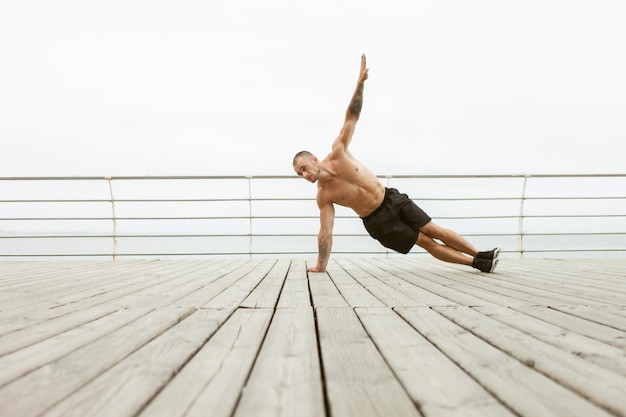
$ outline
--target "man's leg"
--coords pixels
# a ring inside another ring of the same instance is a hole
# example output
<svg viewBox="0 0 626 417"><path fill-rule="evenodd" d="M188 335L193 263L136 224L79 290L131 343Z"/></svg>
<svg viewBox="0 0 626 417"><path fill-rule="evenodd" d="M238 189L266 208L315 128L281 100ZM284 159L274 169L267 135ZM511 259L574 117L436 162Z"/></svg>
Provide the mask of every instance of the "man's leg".
<svg viewBox="0 0 626 417"><path fill-rule="evenodd" d="M484 272L493 272L498 262L497 255L500 251L497 248L487 253L481 255L490 254L494 255L490 258L486 259L479 259L477 256L479 252L468 242L455 232L438 226L431 222L420 228L420 231L416 244L423 248L436 258L444 261L471 266ZM434 240L436 239L444 243L442 244Z"/></svg>
<svg viewBox="0 0 626 417"><path fill-rule="evenodd" d="M444 245L457 251L471 256L472 258L477 256L478 251L469 242L457 233L451 230L438 226L431 221L421 228L420 229L420 234L425 234L431 238L441 241ZM419 244L419 236L418 239L418 246L423 246Z"/></svg>
<svg viewBox="0 0 626 417"><path fill-rule="evenodd" d="M447 245L438 243L432 237L421 231L420 232L416 244L424 249L436 258L442 261L472 266L473 258Z"/></svg>

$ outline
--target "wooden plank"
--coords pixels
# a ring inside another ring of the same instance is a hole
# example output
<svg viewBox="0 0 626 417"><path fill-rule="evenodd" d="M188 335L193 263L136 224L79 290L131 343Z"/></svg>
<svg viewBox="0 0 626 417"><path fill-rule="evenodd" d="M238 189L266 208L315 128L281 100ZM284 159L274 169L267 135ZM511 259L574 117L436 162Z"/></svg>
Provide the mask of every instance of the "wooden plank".
<svg viewBox="0 0 626 417"><path fill-rule="evenodd" d="M308 272L309 279L308 283L314 308L321 307L344 307L348 306L346 300L342 297L337 288L330 278L327 272L321 273Z"/></svg>
<svg viewBox="0 0 626 417"><path fill-rule="evenodd" d="M146 315L114 332L107 335L83 347L16 380L0 389L0 415L25 417L38 416L52 406L81 387L118 362L193 312L193 310L173 309L160 309Z"/></svg>
<svg viewBox="0 0 626 417"><path fill-rule="evenodd" d="M212 271L203 272L198 279L202 282L202 286L196 290L175 301L175 306L200 308L204 306L211 300L227 289L236 282L244 277L258 266L262 262L259 260L248 260L238 262L229 266Z"/></svg>
<svg viewBox="0 0 626 417"><path fill-rule="evenodd" d="M539 306L537 307L515 307L515 310L547 322L568 330L603 342L617 347L621 349L626 349L626 335L623 331L571 315L548 307Z"/></svg>
<svg viewBox="0 0 626 417"><path fill-rule="evenodd" d="M241 263L212 263L208 265L199 264L195 263L180 263L178 268L168 269L163 270L160 275L167 277L167 279L150 285L121 297L113 301L114 305L125 308L143 306L160 307L171 306L180 304L179 300L193 293L207 284L207 276L209 282L217 278L226 271L230 271L232 267L237 267Z"/></svg>
<svg viewBox="0 0 626 417"><path fill-rule="evenodd" d="M311 307L300 307L296 308L281 308L275 312L269 330L235 413L235 417L279 417L323 417L325 413L324 399L313 311Z"/></svg>
<svg viewBox="0 0 626 417"><path fill-rule="evenodd" d="M241 304L241 307L250 308L274 308L277 304L280 293L285 281L291 262L285 258L277 261L269 272L260 283Z"/></svg>
<svg viewBox="0 0 626 417"><path fill-rule="evenodd" d="M100 271L96 270L90 273L83 271L74 275L57 266L53 274L46 278L45 282L37 282L29 283L29 287L23 288L19 291L20 296L10 302L3 302L7 309L17 310L26 308L39 309L57 308L77 300L75 293L80 293L86 290L90 292L89 296L99 293L96 289L98 283L112 287L129 285L129 277L125 277L126 279L111 277L107 280L103 280L102 277L107 275L100 275Z"/></svg>
<svg viewBox="0 0 626 417"><path fill-rule="evenodd" d="M247 273L240 279L234 282L213 298L205 303L202 308L236 308L248 297L255 287L257 287L262 280L269 272L276 263L276 259L265 259L256 265L252 270Z"/></svg>
<svg viewBox="0 0 626 417"><path fill-rule="evenodd" d="M107 285L107 289L101 290L97 288L90 293L85 293L83 299L76 299L63 305L57 306L52 309L47 308L43 309L43 305L33 306L37 309L33 312L33 316L60 315L66 314L71 312L94 308L100 305L105 305L111 301L144 289L150 286L156 285L161 282L167 281L169 277L165 275L160 277L140 276L129 279L127 283L116 285ZM109 277L104 275L99 277L102 281L106 281ZM122 308L125 306L113 306L117 308Z"/></svg>
<svg viewBox="0 0 626 417"><path fill-rule="evenodd" d="M532 267L526 260L506 260L506 265L511 265L510 270L513 274L506 274L505 279L532 285L551 288L557 288L564 292L576 294L571 289L575 291L584 288L584 294L593 295L601 300L606 300L607 295L611 296L618 292L623 296L626 289L622 280L616 279L619 275L619 271L610 269L610 259L588 259L584 260L574 259L563 260L549 259L532 259Z"/></svg>
<svg viewBox="0 0 626 417"><path fill-rule="evenodd" d="M305 262L301 260L293 260L286 277L285 282L279 297L277 308L290 308L309 307L312 305L310 296Z"/></svg>
<svg viewBox="0 0 626 417"><path fill-rule="evenodd" d="M404 389L395 377L364 330L352 308L317 308L316 312L322 361L329 409L329 414L335 417L404 416L402 417L419 416L419 412Z"/></svg>
<svg viewBox="0 0 626 417"><path fill-rule="evenodd" d="M475 310L509 326L519 329L529 335L605 368L626 375L626 354L624 350L562 328L544 321L504 307L490 306L492 307L476 307Z"/></svg>
<svg viewBox="0 0 626 417"><path fill-rule="evenodd" d="M609 311L613 314L617 315L620 317L626 317L626 303L623 304L625 305L619 306L599 306L599 309L604 309ZM626 290L625 293L626 295Z"/></svg>
<svg viewBox="0 0 626 417"><path fill-rule="evenodd" d="M57 291L72 292L76 287L80 288L85 284L93 282L95 278L93 272L99 269L106 268L105 264L99 264L95 263L91 265L85 263L69 262L67 263L46 261L41 264L33 262L23 262L24 267L19 275L14 276L12 280L5 277L0 281L3 286L20 292L26 294L40 295L45 293L44 289L48 287L48 292ZM70 280L58 281L61 276L74 276L76 279ZM6 274L3 267L5 262L0 262L0 269ZM46 284L58 284L53 288ZM46 269L41 269L42 264Z"/></svg>
<svg viewBox="0 0 626 417"><path fill-rule="evenodd" d="M552 307L556 310L597 323L619 330L626 332L626 318L623 317L615 313L615 309L608 310L593 306L578 305L571 307L562 307L560 306Z"/></svg>
<svg viewBox="0 0 626 417"><path fill-rule="evenodd" d="M63 262L54 264L55 270L47 279L45 283L41 282L35 284L34 288L29 288L23 297L19 299L20 304L12 303L13 308L24 308L30 306L38 308L58 308L107 291L114 288L126 287L133 282L132 277L127 276L124 263L118 264L112 263L101 265L101 269L74 271L68 272L62 267ZM146 280L144 273L155 266L149 265L143 265L139 271L134 271L135 277L149 283L155 280Z"/></svg>
<svg viewBox="0 0 626 417"><path fill-rule="evenodd" d="M360 259L353 259L355 267L348 270L351 276L372 294L388 306L413 306L417 301L383 282L387 276L387 273L378 269L370 264L365 263ZM377 278L382 276L382 280Z"/></svg>
<svg viewBox="0 0 626 417"><path fill-rule="evenodd" d="M356 312L369 335L424 416L495 417L514 416L511 412L453 362L389 308L357 308Z"/></svg>
<svg viewBox="0 0 626 417"><path fill-rule="evenodd" d="M23 284L28 285L29 282L35 281L50 274L51 270L58 268L58 262L54 261L43 261L34 262L16 261L0 261L0 286L9 286ZM91 266L89 266L83 261L66 261L63 266L66 270L90 268L95 268L100 261L95 261L90 262Z"/></svg>
<svg viewBox="0 0 626 417"><path fill-rule="evenodd" d="M559 275L543 271L538 267L534 269L532 274L523 274L503 277L504 279L499 280L503 286L515 289L527 289L529 293L541 298L543 303L549 303L553 305L560 303L573 304L587 304L592 305L620 303L624 301L623 297L616 296L616 293L605 288L596 288L592 284L599 282L591 277L586 280L582 279L580 275L583 271L570 271L566 274L561 273Z"/></svg>
<svg viewBox="0 0 626 417"><path fill-rule="evenodd" d="M392 288L410 299L401 303L396 302L392 306L398 306L407 305L411 306L444 305L455 305L455 303L437 293L425 289L399 277L395 273L391 273L389 269L384 269L373 263L362 260L353 260L353 263L361 265L365 268L380 281Z"/></svg>
<svg viewBox="0 0 626 417"><path fill-rule="evenodd" d="M463 288L464 292L475 296L480 299L486 300L498 304L502 304L502 301L498 302L497 299L504 300L506 305L510 305L514 303L518 305L549 304L557 305L573 305L577 303L593 303L597 304L601 301L589 297L585 297L566 295L554 290L547 290L526 285L506 282L501 279L502 273L486 274L481 274L476 278L470 279L474 274L473 270L459 274L447 274L441 278L442 282L446 282L449 287L456 288Z"/></svg>
<svg viewBox="0 0 626 417"><path fill-rule="evenodd" d="M416 286L424 289L432 293L440 295L443 299L450 300L444 305L464 305L468 306L480 303L486 302L477 298L462 291L462 288L452 288L443 284L441 276L434 272L432 266L429 268L423 267L419 269L414 267L408 268L400 268L392 263L394 262L389 259L374 258L366 261L377 266L381 269L402 279ZM425 264L422 260L420 267ZM411 266L415 263L411 261Z"/></svg>
<svg viewBox="0 0 626 417"><path fill-rule="evenodd" d="M470 308L464 307L433 307L437 312L514 358L540 372L564 386L587 398L599 406L617 414L626 415L626 402L623 397L626 380L623 376L593 364L575 355L569 354L551 345L532 337L528 337L525 333L496 321Z"/></svg>
<svg viewBox="0 0 626 417"><path fill-rule="evenodd" d="M350 306L354 307L361 306L365 307L372 306L381 307L385 305L353 278L347 271L347 270L340 259L336 263L332 263L328 266L327 270L329 277L342 296Z"/></svg>
<svg viewBox="0 0 626 417"><path fill-rule="evenodd" d="M214 417L231 416L264 337L272 315L272 309L238 309L182 369L142 411L138 416L151 417L188 417L209 416Z"/></svg>
<svg viewBox="0 0 626 417"><path fill-rule="evenodd" d="M444 263L435 260L431 261L442 265L439 269L433 269L429 275L424 274L413 266L410 259L394 260L397 267L409 273L412 273L448 289L440 293L463 305L473 305L471 306L498 304L501 305L529 305L527 299L521 299L505 294L490 290L488 285L484 285L485 278L487 274L480 273L463 266L456 266Z"/></svg>
<svg viewBox="0 0 626 417"><path fill-rule="evenodd" d="M61 357L135 320L151 311L148 307L139 309L120 310L37 343L0 357L0 386L4 385L11 381Z"/></svg>
<svg viewBox="0 0 626 417"><path fill-rule="evenodd" d="M26 328L5 334L0 336L0 355L4 355L62 333L84 324L98 319L114 312L117 309L109 305L69 314L43 322L37 324Z"/></svg>
<svg viewBox="0 0 626 417"><path fill-rule="evenodd" d="M94 306L112 301L158 285L171 279L168 268L159 269L161 266L157 264L151 264L148 269L142 268L137 271L128 270L124 268L120 269L115 268L93 271L94 282L90 287L84 288L82 292L77 294L72 293L71 297L66 297L61 305L54 308L54 310L66 312L78 309L90 308ZM63 275L58 278L61 280L71 280L75 278L71 275ZM119 306L122 307L132 307L130 306ZM181 264L181 268L186 267Z"/></svg>
<svg viewBox="0 0 626 417"><path fill-rule="evenodd" d="M625 288L623 284L619 284L612 277L605 274L604 267L605 260L577 260L533 259L530 267L528 260L506 260L502 261L501 266L513 266L505 269L505 273L501 273L500 265L496 274L499 281L508 282L514 284L547 291L552 294L572 296L574 300L578 300L582 303L597 304L623 304Z"/></svg>
<svg viewBox="0 0 626 417"><path fill-rule="evenodd" d="M527 365L513 358L450 321L430 308L400 308L396 310L414 327L431 342L516 413L528 417L545 415L550 416L587 417L592 415L596 417L609 417L609 413L565 388Z"/></svg>
<svg viewBox="0 0 626 417"><path fill-rule="evenodd" d="M1 316L0 321L0 332L3 333L20 329L74 312L90 309L96 306L108 303L117 299L169 280L166 269L159 274L146 274L145 265L141 264L141 268L137 271L129 270L127 264L123 263L127 268L114 268L117 274L121 270L125 272L122 276L112 280L112 284L108 282L112 277L108 268L102 271L92 271L94 289L84 295L83 299L73 301L66 304L49 308L49 303L37 304L26 310L12 310ZM72 276L63 274L56 277L58 281L71 280ZM151 267L156 268L153 261ZM60 268L55 262L55 268ZM116 306L112 307L116 309L120 307ZM126 277L127 282L123 283Z"/></svg>
<svg viewBox="0 0 626 417"><path fill-rule="evenodd" d="M140 348L59 403L44 413L44 417L78 417L135 416L189 360L230 315L232 311L203 309L195 312Z"/></svg>
<svg viewBox="0 0 626 417"><path fill-rule="evenodd" d="M459 266L451 266L459 272L453 275L441 267L440 274L440 282L446 282L450 285L456 287L467 288L468 293L473 294L480 298L489 297L488 301L493 302L495 297L506 297L519 305L540 304L565 305L588 304L592 305L613 304L624 304L624 294L619 295L607 293L601 295L588 291L579 281L575 267L566 274L562 274L562 267L556 270L564 276L555 278L556 273L551 273L545 270L546 260L534 260L525 262L522 270L506 268L508 260L504 259L494 274L477 274L473 271ZM397 265L408 271L414 269L410 259L401 259L397 261ZM487 292L481 294L473 288L486 288ZM531 261L533 266L529 273L528 265ZM568 290L564 292L564 286L569 286Z"/></svg>

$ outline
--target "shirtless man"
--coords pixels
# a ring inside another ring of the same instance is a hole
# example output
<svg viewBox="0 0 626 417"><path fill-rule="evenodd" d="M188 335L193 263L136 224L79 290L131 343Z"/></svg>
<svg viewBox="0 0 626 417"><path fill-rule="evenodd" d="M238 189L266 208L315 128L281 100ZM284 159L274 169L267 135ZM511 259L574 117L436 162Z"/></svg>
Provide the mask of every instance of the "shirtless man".
<svg viewBox="0 0 626 417"><path fill-rule="evenodd" d="M493 272L498 261L499 248L484 252L479 252L467 241L456 232L440 227L405 194L401 194L393 188L385 188L375 175L352 155L348 148L362 109L364 84L368 77L365 55L362 55L360 71L356 88L346 113L345 122L337 138L333 143L331 153L321 161L307 151L302 151L296 154L293 160L293 167L297 174L312 183L318 183L317 203L320 210L320 229L318 237L318 257L316 266L307 268L309 272L325 272L328 263L332 246L332 234L335 214L334 203L353 209L362 219L369 234L385 246L401 253L408 253L415 244L423 248L436 258L443 261L471 266L483 272Z"/></svg>

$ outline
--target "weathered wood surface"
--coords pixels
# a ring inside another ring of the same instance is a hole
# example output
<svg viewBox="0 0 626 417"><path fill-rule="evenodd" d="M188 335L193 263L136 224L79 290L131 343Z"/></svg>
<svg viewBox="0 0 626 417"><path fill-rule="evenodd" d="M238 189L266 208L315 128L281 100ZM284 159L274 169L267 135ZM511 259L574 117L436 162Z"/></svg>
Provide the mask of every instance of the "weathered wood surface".
<svg viewBox="0 0 626 417"><path fill-rule="evenodd" d="M393 257L338 259L331 262L327 273L306 274L306 261L285 259L215 260L0 262L0 417L60 416L168 416L302 416L307 417L430 416L626 416L626 259L572 260L503 259L494 275L425 258Z"/></svg>

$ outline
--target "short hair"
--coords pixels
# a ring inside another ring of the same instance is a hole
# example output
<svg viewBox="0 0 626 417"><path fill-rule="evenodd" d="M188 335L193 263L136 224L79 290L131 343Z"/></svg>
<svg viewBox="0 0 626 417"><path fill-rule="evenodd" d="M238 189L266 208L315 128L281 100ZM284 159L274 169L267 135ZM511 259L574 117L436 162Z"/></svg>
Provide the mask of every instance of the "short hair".
<svg viewBox="0 0 626 417"><path fill-rule="evenodd" d="M300 151L294 156L292 166L295 166L297 159L302 157L307 159L312 160L313 156L314 156L311 152L307 151Z"/></svg>

